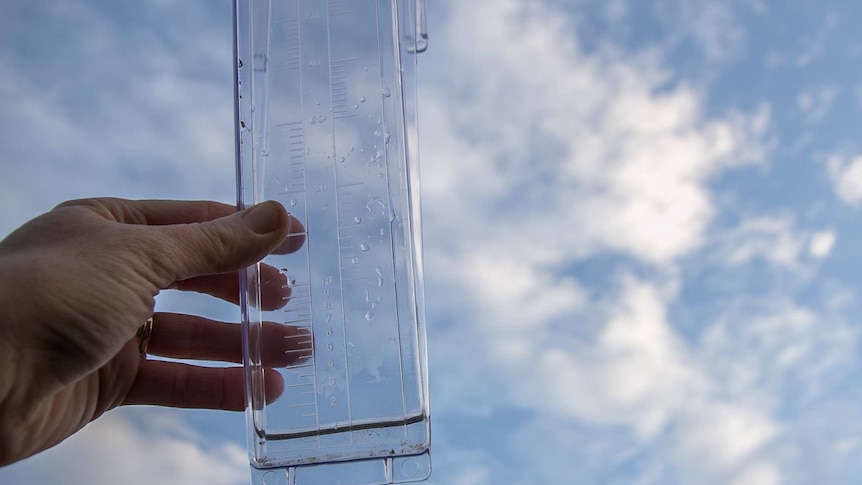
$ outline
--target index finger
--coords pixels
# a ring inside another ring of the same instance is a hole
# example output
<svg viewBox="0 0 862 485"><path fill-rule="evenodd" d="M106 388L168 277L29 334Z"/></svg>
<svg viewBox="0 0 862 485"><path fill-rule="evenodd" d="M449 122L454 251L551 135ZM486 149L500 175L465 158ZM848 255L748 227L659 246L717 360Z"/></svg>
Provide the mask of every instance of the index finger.
<svg viewBox="0 0 862 485"><path fill-rule="evenodd" d="M147 225L163 225L205 222L227 216L237 211L236 207L231 205L212 201L147 200L130 200L115 198L94 198L68 201L61 204L57 208L83 206L93 208L116 221L123 223Z"/></svg>

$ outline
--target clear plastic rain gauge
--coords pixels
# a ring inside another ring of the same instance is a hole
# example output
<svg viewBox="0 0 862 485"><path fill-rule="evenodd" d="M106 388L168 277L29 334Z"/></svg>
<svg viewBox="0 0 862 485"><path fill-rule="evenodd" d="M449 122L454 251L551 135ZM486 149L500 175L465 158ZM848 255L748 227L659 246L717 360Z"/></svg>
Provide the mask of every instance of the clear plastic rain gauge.
<svg viewBox="0 0 862 485"><path fill-rule="evenodd" d="M237 171L240 209L267 200L278 200L305 228L299 249L289 254L273 254L241 274L249 445L253 483L269 485L368 485L420 481L430 476L430 426L423 299L416 118L416 56L426 48L423 0L235 0ZM261 303L261 289L272 281L284 282L285 299L276 309ZM280 374L284 391L273 400L267 390L269 368ZM285 353L300 353L281 360L266 357L282 344ZM266 330L281 325L282 333Z"/></svg>

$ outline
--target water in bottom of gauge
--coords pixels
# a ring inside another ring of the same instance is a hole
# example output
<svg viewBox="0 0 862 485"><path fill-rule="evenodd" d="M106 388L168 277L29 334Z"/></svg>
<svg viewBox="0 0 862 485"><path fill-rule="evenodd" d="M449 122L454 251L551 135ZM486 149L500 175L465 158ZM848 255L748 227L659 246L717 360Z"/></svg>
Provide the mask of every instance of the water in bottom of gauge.
<svg viewBox="0 0 862 485"><path fill-rule="evenodd" d="M377 428L389 428L399 426L403 426L421 422L426 419L426 415L422 413L416 413L416 414L396 419L386 420L364 420L342 425L337 423L329 426L319 427L293 431L286 433L271 434L269 433L265 434L267 440L284 440L304 438L334 434L355 431L367 430Z"/></svg>

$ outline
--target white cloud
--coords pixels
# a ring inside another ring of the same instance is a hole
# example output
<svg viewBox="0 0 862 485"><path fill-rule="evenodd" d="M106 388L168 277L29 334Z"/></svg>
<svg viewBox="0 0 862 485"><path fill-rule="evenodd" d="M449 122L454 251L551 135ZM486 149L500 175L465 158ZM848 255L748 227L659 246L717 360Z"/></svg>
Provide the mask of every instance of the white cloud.
<svg viewBox="0 0 862 485"><path fill-rule="evenodd" d="M825 258L830 254L836 241L836 231L828 230L817 232L812 235L809 247L809 253L812 257L820 259Z"/></svg>
<svg viewBox="0 0 862 485"><path fill-rule="evenodd" d="M776 485L782 483L780 471L773 464L767 463L755 463L742 471L731 483L731 485Z"/></svg>
<svg viewBox="0 0 862 485"><path fill-rule="evenodd" d="M751 301L737 314L735 293L718 313L702 316L683 335L674 319L679 289L686 286L685 262L717 248L721 258L707 262L732 273L757 260L789 268L829 255L829 232L801 228L791 214L748 216L716 242L709 231L718 212L710 182L736 168L765 163L770 114L767 105L751 113L707 114L702 93L694 86L674 82L655 51L625 55L609 44L582 51L567 17L546 6L509 0L500 2L449 2L447 28L441 32L436 54L447 67L423 65L424 72L446 73L422 90L423 187L430 283L458 298L461 345L470 356L459 367L477 367L493 375L470 374L482 390L501 382L505 394L465 393L464 402L495 406L510 396L522 407L566 428L604 430L603 437L625 433L636 450L658 449L665 456L640 456L644 483L674 483L781 482L786 456L774 449L789 433L777 410L782 395L796 388L810 398L852 354L856 334L826 314L789 302ZM601 284L578 273L610 255L624 257L601 267ZM786 446L795 451L803 442L795 439ZM546 466L568 469L550 459ZM448 412L459 412L448 398ZM453 377L460 364L451 362Z"/></svg>
<svg viewBox="0 0 862 485"><path fill-rule="evenodd" d="M696 464L698 468L697 473L712 472L721 472L725 470L731 470L772 439L778 435L779 428L768 415L744 405L711 402L700 405L695 404L685 407L678 425L677 435L682 453L688 460L690 464Z"/></svg>
<svg viewBox="0 0 862 485"><path fill-rule="evenodd" d="M858 206L862 201L862 156L855 156L851 160L847 160L843 157L838 155L832 155L827 161L827 170L833 185L833 189L840 199L845 203L852 206Z"/></svg>
<svg viewBox="0 0 862 485"><path fill-rule="evenodd" d="M566 15L542 4L512 0L448 1L448 23L422 61L422 100L423 183L429 283L455 322L432 338L432 368L442 369L433 381L435 408L488 420L501 402L538 414L554 429L589 428L613 450L613 465L645 461L638 483L665 483L668 476L690 483L777 483L782 457L767 453L788 434L774 410L782 391L802 389L807 397L835 378L855 348L856 332L810 309L782 301L708 316L706 334L685 335L675 325L673 310L686 275L679 267L709 244L709 229L719 211L710 182L731 170L765 162L771 110L765 105L752 112L709 113L702 89L676 80L652 46L631 54L601 42L590 54L582 50ZM82 41L81 51L89 50L72 81L91 86L89 74L103 64L122 70L139 61L148 68L128 74L129 81L98 99L90 120L68 112L58 98L41 90L0 57L0 99L19 122L2 139L17 159L26 155L52 160L66 156L76 162L16 166L0 191L6 210L35 190L25 180L38 180L57 197L95 191L117 184L133 192L153 189L120 170L145 164L116 162L116 153L188 163L168 170L185 194L219 194L232 183L230 102L216 76L195 76L195 69L222 63L229 69L229 37L212 39L212 28L177 29L190 38L208 39L191 43L183 62L157 38L103 32L105 22L99 14L81 14L82 32L98 32ZM131 448L162 469L139 471L159 483L240 483L247 480L244 451L228 442L202 447L197 436L179 421L173 432L149 432L111 414L76 440L37 462L48 484L56 473L86 473L94 455ZM834 242L834 233L799 230L791 218L765 216L748 219L729 233L722 254L738 265L761 259L780 265L794 265L805 255L825 258ZM696 2L691 18L712 27L693 31L713 58L732 56L743 40L726 5ZM465 483L501 483L496 466L464 460L453 471L436 470L435 477L459 477ZM608 288L580 276L580 264L619 255L605 272ZM546 477L574 465L566 447L540 473ZM862 197L862 175L843 190L855 205ZM220 461L219 478L198 470ZM565 437L553 435L546 448L559 447ZM116 468L140 466L120 456ZM170 18L197 19L193 6L190 13ZM855 165L838 162L841 175ZM615 448L619 434L627 447Z"/></svg>
<svg viewBox="0 0 862 485"><path fill-rule="evenodd" d="M148 408L122 408L108 413L65 442L50 450L2 470L0 477L4 477L4 483L69 483L145 485L156 483L167 483L179 485L238 485L248 483L250 474L245 448L231 442L208 442L184 422L179 411Z"/></svg>
<svg viewBox="0 0 862 485"><path fill-rule="evenodd" d="M669 262L699 248L715 211L706 182L728 169L764 160L765 147L761 140L768 126L769 110L765 107L752 114L734 113L718 119L704 117L699 92L684 84L659 91L669 77L650 54L623 56L609 48L596 55L582 54L565 17L538 5L527 6L511 0L502 2L451 2L449 22L438 49L448 49L447 85L422 91L424 193L431 220L441 214L459 214L459 218L438 218L444 232L481 240L533 260L549 263L583 258L601 252L620 252L656 265ZM462 93L453 100L451 92Z"/></svg>
<svg viewBox="0 0 862 485"><path fill-rule="evenodd" d="M802 262L825 258L830 254L836 240L836 233L832 230L813 231L798 228L794 218L788 214L751 216L742 219L737 225L725 230L715 232L711 242L714 246L722 264L740 268L753 262L764 261L776 266L797 269L803 268Z"/></svg>
<svg viewBox="0 0 862 485"><path fill-rule="evenodd" d="M648 438L663 430L681 406L706 390L702 386L705 382L691 363L686 348L666 322L664 303L653 286L633 280L623 281L620 297L605 309L609 313L593 344L572 348L568 339L533 342L536 373L539 377L535 382L549 398L541 405L556 413L597 423L631 426L641 437Z"/></svg>
<svg viewBox="0 0 862 485"><path fill-rule="evenodd" d="M709 362L713 378L724 383L723 389L728 398L736 399L744 397L769 404L767 394L780 394L791 391L798 399L810 399L819 395L832 384L841 382L847 369L851 368L859 330L847 324L836 310L826 308L819 313L783 298L768 298L758 294L750 302L743 299L727 309L703 335L700 347L703 359Z"/></svg>
<svg viewBox="0 0 862 485"><path fill-rule="evenodd" d="M454 485L483 485L491 483L490 480L490 473L487 468L479 466L474 466L461 470L453 480L451 483Z"/></svg>

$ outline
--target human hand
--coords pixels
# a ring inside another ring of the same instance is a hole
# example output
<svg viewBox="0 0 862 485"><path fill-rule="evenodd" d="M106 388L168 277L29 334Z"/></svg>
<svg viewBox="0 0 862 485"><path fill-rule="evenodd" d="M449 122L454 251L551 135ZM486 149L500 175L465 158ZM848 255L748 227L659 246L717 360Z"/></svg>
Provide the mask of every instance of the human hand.
<svg viewBox="0 0 862 485"><path fill-rule="evenodd" d="M116 199L89 199L67 202L29 222L0 242L0 367L0 467L54 446L111 408L125 404L136 404L238 410L245 408L242 367L214 368L147 359L139 353L135 332L152 315L155 322L147 353L169 357L241 362L240 327L189 315L153 313L155 296L162 289L173 288L206 293L236 303L238 296L237 270L255 262L271 252L293 252L304 244L303 227L276 202L267 202L238 213L230 206L213 202L131 201ZM267 340L276 346L265 351L265 366L280 366L292 363L311 345L308 333L301 329L273 324L263 328ZM262 306L269 311L284 306L289 295L286 278L274 268L262 266ZM279 374L269 369L265 374L268 401L277 398L284 386Z"/></svg>

